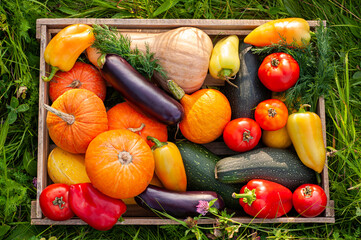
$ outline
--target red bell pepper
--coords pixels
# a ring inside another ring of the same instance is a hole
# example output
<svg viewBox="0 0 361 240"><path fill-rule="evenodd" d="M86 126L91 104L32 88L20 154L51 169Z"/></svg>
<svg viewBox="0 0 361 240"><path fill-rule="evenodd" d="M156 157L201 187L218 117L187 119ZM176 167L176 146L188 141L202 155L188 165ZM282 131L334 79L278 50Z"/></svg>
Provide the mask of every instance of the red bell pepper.
<svg viewBox="0 0 361 240"><path fill-rule="evenodd" d="M70 186L69 197L69 203L71 208L76 215L85 222L94 228L98 230L105 231L111 229L126 210L126 206L124 202L119 199L115 199L105 195L99 191L90 183L83 183L79 184L75 184Z"/></svg>
<svg viewBox="0 0 361 240"><path fill-rule="evenodd" d="M232 197L241 199L239 201L245 212L250 215L259 218L276 218L288 213L292 208L292 192L287 188L277 183L265 180L259 179L253 179L241 188L240 194L233 193Z"/></svg>

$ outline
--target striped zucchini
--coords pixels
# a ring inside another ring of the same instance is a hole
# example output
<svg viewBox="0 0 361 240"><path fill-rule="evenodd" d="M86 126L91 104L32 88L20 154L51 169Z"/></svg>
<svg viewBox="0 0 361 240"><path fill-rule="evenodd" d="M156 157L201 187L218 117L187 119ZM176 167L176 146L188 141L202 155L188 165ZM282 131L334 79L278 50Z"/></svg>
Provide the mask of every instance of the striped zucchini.
<svg viewBox="0 0 361 240"><path fill-rule="evenodd" d="M276 182L283 185L291 190L295 189L302 184L307 183L316 183L316 173L311 169L305 166L300 160L294 151L287 149L280 149L265 147L232 156L224 158L217 162L215 169L215 178L224 183L244 183L254 179L263 179Z"/></svg>

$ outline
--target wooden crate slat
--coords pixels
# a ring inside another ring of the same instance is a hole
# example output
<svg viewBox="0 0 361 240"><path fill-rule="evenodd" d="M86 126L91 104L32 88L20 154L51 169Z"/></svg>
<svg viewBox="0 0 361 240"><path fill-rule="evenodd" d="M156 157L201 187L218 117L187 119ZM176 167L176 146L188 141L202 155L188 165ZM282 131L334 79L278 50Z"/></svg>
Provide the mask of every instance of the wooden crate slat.
<svg viewBox="0 0 361 240"><path fill-rule="evenodd" d="M211 38L215 38L220 35L226 35L235 34L241 37L246 35L256 27L270 20L230 20L186 19L88 19L80 18L82 19L37 19L37 37L40 42L40 65L39 88L39 120L38 135L39 139L38 144L38 176L37 199L32 202L31 213L32 224L39 225L82 225L87 224L80 219L74 218L66 221L56 222L43 217L38 201L40 194L50 181L47 175L47 157L51 149L50 142L46 125L46 112L41 104L45 103L49 104L48 91L48 83L43 82L41 77L46 75L50 71L49 67L45 62L43 55L47 44L53 36L63 28L71 24L77 23L94 24L104 24L115 27L123 33L128 33L133 35L158 34L177 27L186 26L198 27L207 33ZM273 219L253 219L247 216L238 216L237 213L233 219L241 223L335 223L333 202L334 201L330 200L325 211L321 216L313 218L294 217L292 216ZM136 205L130 205L127 212L124 215L125 222L118 222L117 225L153 225L178 224L173 220L155 217L153 213L145 210ZM222 142L214 142L204 145L217 155L232 155L237 153L231 150ZM322 121L324 138L326 141L326 128L324 99L320 98L318 104L318 113ZM329 199L329 184L327 162L326 158L326 165L322 173L322 185ZM217 86L224 86L224 81L214 79L208 74L204 85ZM214 219L202 220L198 223L203 224L210 224L214 223ZM318 25L320 21L308 21L311 29ZM324 20L322 25L327 26Z"/></svg>

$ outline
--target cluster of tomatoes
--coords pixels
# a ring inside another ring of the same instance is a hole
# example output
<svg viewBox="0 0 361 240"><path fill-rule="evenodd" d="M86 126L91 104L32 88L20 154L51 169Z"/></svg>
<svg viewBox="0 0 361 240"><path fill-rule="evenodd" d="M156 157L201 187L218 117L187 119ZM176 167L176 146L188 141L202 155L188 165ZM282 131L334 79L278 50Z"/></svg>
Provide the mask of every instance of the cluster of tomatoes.
<svg viewBox="0 0 361 240"><path fill-rule="evenodd" d="M261 138L262 132L261 128L266 131L276 131L285 127L288 119L288 108L283 102L277 99L268 99L258 104L255 110L255 119L247 118L240 118L230 121L226 126L223 133L223 137L226 144L232 150L239 152L243 152L251 150L257 145ZM258 70L258 77L265 87L274 92L283 92L295 85L299 77L300 71L298 63L291 55L281 52L268 55L263 61Z"/></svg>

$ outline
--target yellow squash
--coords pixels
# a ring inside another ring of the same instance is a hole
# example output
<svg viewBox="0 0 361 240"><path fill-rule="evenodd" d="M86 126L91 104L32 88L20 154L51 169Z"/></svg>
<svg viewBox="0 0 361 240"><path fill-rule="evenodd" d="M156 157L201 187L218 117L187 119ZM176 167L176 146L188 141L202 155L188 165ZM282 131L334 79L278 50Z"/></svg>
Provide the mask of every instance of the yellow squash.
<svg viewBox="0 0 361 240"><path fill-rule="evenodd" d="M76 154L70 153L56 146L50 153L48 159L48 174L54 183L62 183L70 185L73 184L90 182L90 181L86 172L84 163L85 159L84 154Z"/></svg>

